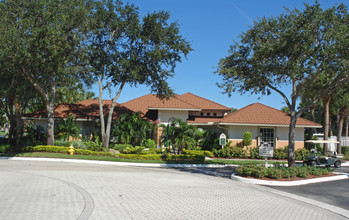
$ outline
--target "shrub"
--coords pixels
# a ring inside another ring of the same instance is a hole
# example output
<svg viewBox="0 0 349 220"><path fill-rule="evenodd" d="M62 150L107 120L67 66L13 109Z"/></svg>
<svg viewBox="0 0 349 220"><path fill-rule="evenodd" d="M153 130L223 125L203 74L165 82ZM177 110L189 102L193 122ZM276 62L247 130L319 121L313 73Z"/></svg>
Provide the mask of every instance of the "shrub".
<svg viewBox="0 0 349 220"><path fill-rule="evenodd" d="M284 173L283 170L276 168L269 168L267 169L268 173L268 176L269 178L278 179L282 178L284 174L282 173Z"/></svg>
<svg viewBox="0 0 349 220"><path fill-rule="evenodd" d="M295 159L298 160L305 160L307 156L311 155L310 154L310 151L304 148L299 149L295 150Z"/></svg>
<svg viewBox="0 0 349 220"><path fill-rule="evenodd" d="M250 147L249 149L248 147L249 157L249 158L254 159L259 159L263 158L259 156L259 151L258 147Z"/></svg>
<svg viewBox="0 0 349 220"><path fill-rule="evenodd" d="M250 146L252 143L252 136L251 132L247 131L243 133L243 140L242 142L243 146Z"/></svg>
<svg viewBox="0 0 349 220"><path fill-rule="evenodd" d="M292 178L296 177L305 178L309 175L313 175L318 176L326 175L333 171L333 169L329 168L304 167L289 168L280 166L281 167L272 167L268 168L268 169L263 166L253 165L249 165L247 166L241 166L236 169L237 171L239 176L249 176L257 178L262 178L266 176L270 178L276 179L283 178Z"/></svg>
<svg viewBox="0 0 349 220"><path fill-rule="evenodd" d="M147 139L144 143L144 147L147 148L156 148L157 147L155 141L151 139Z"/></svg>
<svg viewBox="0 0 349 220"><path fill-rule="evenodd" d="M3 154L7 152L11 149L11 146L9 145L0 145L0 154Z"/></svg>
<svg viewBox="0 0 349 220"><path fill-rule="evenodd" d="M287 159L287 147L283 147L285 148L276 148L274 149L273 158L276 159Z"/></svg>
<svg viewBox="0 0 349 220"><path fill-rule="evenodd" d="M112 149L117 150L120 152L121 152L128 147L132 147L132 145L130 144L114 144L116 145L112 145L108 146Z"/></svg>
<svg viewBox="0 0 349 220"><path fill-rule="evenodd" d="M226 146L222 149L217 150L215 149L212 150L213 154L217 157L230 158L234 157L235 158L246 158L247 156L247 151L239 147L235 146Z"/></svg>
<svg viewBox="0 0 349 220"><path fill-rule="evenodd" d="M211 157L211 158L215 156L214 155L213 153L209 151L193 150L183 150L182 154L183 153L185 155L200 155L204 156Z"/></svg>

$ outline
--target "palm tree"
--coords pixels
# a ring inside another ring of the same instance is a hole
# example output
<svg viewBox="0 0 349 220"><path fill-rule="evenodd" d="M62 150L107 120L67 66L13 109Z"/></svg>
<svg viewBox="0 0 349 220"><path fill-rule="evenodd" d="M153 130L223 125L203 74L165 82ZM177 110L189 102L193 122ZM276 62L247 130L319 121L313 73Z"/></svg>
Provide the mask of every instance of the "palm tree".
<svg viewBox="0 0 349 220"><path fill-rule="evenodd" d="M67 119L63 120L59 125L58 123L58 131L60 134L63 140L68 141L70 136L75 137L77 137L81 130L81 127L74 122L74 115L69 115Z"/></svg>
<svg viewBox="0 0 349 220"><path fill-rule="evenodd" d="M168 138L169 143L172 147L173 152L179 154L183 151L182 150L186 148L186 149L191 148L196 145L195 135L196 131L195 127L184 122L180 119L178 118L173 120L172 120L169 125L168 133L167 135L167 126L163 125L161 125L162 129L163 127L162 142L166 144L166 138L168 134Z"/></svg>
<svg viewBox="0 0 349 220"><path fill-rule="evenodd" d="M121 115L119 119L115 121L113 131L113 136L117 142L126 144L130 144L134 146L140 145L146 140L147 136L147 135L151 133L153 129L152 123L149 122L143 119L140 112L138 112L134 114L125 114Z"/></svg>

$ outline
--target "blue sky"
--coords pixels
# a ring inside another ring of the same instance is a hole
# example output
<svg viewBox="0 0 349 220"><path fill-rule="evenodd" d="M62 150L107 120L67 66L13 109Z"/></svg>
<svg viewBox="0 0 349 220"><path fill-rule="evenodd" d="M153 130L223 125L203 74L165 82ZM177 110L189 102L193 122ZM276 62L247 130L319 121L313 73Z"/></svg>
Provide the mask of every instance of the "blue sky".
<svg viewBox="0 0 349 220"><path fill-rule="evenodd" d="M187 59L183 59L177 66L175 70L175 76L168 81L170 85L178 95L189 92L217 102L229 107L240 108L253 103L259 102L270 106L279 109L286 105L280 95L273 92L270 96L254 95L245 94L241 95L237 93L229 97L221 92L224 91L216 86L216 82L221 82L221 77L213 73L220 59L228 55L229 46L235 41L239 41L239 35L245 31L260 17L264 17L277 16L283 12L285 7L292 9L304 9L304 3L312 4L316 1L310 0L305 1L295 0L247 0L243 1L233 0L131 0L123 2L132 3L138 7L142 16L150 12L162 10L169 11L171 15L171 21L177 21L180 26L180 33L191 43L194 50L188 55ZM125 87L120 96L117 102L122 103L146 94L150 93L149 88L141 86L137 88ZM337 1L327 0L320 0L321 8L327 8L342 2L348 4L348 0ZM290 92L289 87L285 86L281 89L289 96ZM110 99L111 97L106 90L103 99ZM93 90L98 97L97 86L93 86Z"/></svg>

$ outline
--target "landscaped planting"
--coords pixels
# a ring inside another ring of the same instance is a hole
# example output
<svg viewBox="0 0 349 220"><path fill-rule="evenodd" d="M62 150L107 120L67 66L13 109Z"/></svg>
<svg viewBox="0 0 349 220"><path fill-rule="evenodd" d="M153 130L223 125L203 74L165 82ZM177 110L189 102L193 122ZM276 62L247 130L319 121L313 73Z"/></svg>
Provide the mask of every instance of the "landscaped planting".
<svg viewBox="0 0 349 220"><path fill-rule="evenodd" d="M321 176L330 174L333 170L332 168L325 168L309 167L305 166L301 167L291 168L279 166L271 167L267 168L264 166L259 165L255 165L249 164L251 165L237 167L236 171L237 171L239 176L248 177L260 178L264 178L264 177L273 179L288 178L293 178L297 177L302 178L306 178L314 176Z"/></svg>

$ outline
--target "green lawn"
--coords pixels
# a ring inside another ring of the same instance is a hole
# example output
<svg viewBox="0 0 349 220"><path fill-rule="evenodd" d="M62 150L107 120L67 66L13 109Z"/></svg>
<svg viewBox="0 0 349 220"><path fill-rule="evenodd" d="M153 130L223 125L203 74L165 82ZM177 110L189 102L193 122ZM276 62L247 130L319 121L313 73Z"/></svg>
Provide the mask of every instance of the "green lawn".
<svg viewBox="0 0 349 220"><path fill-rule="evenodd" d="M192 164L194 162L182 161L168 161L168 162L161 160L141 160L129 159L110 157L101 156L83 155L71 155L58 153L40 152L27 152L23 153L7 153L3 156L12 157L29 157L48 158L52 158L73 159L96 160L104 161L125 162L148 163L154 163L169 164L167 163L176 164L184 164L182 163L188 164L188 163ZM265 164L264 160L244 160L238 159L240 160L217 159L212 159L214 160L209 160L204 163L207 164L233 164L237 165L258 164ZM268 164L279 163L288 163L283 161L269 161Z"/></svg>

